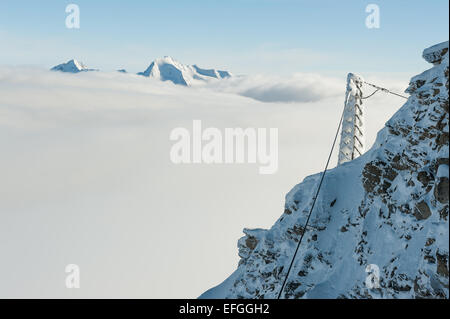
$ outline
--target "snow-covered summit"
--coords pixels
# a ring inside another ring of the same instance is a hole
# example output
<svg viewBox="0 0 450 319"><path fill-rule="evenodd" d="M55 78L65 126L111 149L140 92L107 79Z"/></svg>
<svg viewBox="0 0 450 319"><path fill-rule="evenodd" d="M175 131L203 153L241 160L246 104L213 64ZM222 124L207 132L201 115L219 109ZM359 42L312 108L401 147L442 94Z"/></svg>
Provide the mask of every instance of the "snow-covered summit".
<svg viewBox="0 0 450 319"><path fill-rule="evenodd" d="M77 59L72 59L65 63L60 64L52 68L51 67L51 71L58 71L72 73L76 73L90 71L95 71L92 69L90 69L81 62L76 60Z"/></svg>
<svg viewBox="0 0 450 319"><path fill-rule="evenodd" d="M165 57L154 60L144 72L139 72L138 75L155 78L164 81L170 81L174 83L186 86L190 86L197 81L208 81L214 79L222 79L231 77L231 72L212 69L203 69L195 65L185 65L175 60L169 56L165 56Z"/></svg>

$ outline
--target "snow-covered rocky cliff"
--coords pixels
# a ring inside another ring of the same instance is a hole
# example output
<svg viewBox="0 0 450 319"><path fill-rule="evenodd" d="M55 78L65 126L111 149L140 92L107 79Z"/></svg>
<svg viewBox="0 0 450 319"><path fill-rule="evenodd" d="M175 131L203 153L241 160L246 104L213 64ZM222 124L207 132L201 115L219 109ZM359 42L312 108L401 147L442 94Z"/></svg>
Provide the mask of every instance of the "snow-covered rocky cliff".
<svg viewBox="0 0 450 319"><path fill-rule="evenodd" d="M449 292L449 154L448 41L424 50L423 58L434 64L432 68L412 78L408 89L409 99L386 124L379 133L373 147L359 158L330 170L327 174L308 227L303 229L320 174L307 177L287 194L284 213L269 230L259 229L244 229L245 236L238 241L240 261L237 270L221 284L205 292L200 298L276 298L301 233L306 232L282 297L287 298L449 298ZM371 285L365 284L369 274L373 280Z"/></svg>

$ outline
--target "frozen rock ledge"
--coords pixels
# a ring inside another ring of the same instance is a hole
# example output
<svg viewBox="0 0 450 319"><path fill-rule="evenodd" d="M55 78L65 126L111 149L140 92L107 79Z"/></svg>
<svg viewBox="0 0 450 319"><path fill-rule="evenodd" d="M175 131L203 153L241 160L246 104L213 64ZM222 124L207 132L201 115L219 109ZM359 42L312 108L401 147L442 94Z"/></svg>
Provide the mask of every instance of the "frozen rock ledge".
<svg viewBox="0 0 450 319"><path fill-rule="evenodd" d="M443 58L448 51L449 47L449 41L446 41L432 46L428 48L423 51L423 57L427 62L435 64L440 64Z"/></svg>

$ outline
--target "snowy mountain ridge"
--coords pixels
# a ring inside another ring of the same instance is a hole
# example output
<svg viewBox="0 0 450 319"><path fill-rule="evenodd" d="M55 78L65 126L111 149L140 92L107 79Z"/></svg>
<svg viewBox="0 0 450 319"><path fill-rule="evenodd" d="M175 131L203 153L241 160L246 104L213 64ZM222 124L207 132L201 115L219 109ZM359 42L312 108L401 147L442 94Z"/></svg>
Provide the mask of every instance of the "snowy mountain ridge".
<svg viewBox="0 0 450 319"><path fill-rule="evenodd" d="M138 73L138 75L142 75L148 77L152 77L164 81L171 81L176 84L187 86L191 85L196 81L207 81L213 79L222 79L231 77L231 73L227 71L223 71L212 69L203 69L195 65L184 65L169 56L165 56L165 57L157 59L151 63L147 69L143 72Z"/></svg>
<svg viewBox="0 0 450 319"><path fill-rule="evenodd" d="M449 82L448 41L424 50L423 58L434 64L432 68L412 78L407 91L411 95L406 103L399 109L378 134L376 142L372 148L360 157L328 171L325 178L308 227L304 227L315 190L322 174L308 176L287 194L284 212L270 229L244 229L244 235L238 242L240 261L237 269L224 282L202 294L199 298L276 298L300 236L304 233L304 238L281 298L449 298L449 127L449 107L448 94ZM377 284L372 286L365 284L371 270L377 279Z"/></svg>

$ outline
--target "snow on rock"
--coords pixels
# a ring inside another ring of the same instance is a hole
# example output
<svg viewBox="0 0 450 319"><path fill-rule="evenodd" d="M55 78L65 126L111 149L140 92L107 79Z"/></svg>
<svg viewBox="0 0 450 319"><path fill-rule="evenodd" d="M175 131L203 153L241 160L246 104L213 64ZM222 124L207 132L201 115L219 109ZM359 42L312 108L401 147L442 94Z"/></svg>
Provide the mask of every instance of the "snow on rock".
<svg viewBox="0 0 450 319"><path fill-rule="evenodd" d="M284 213L269 230L244 230L245 236L238 241L240 261L237 270L221 284L205 292L200 298L276 298L301 233L305 234L284 291L282 298L449 298L449 159L448 42L424 50L424 57L435 66L412 78L407 91L411 95L406 103L401 107L378 134L376 142L370 150L358 158L332 169L327 173L308 228L303 228L321 174L307 177L287 194ZM379 286L366 284L369 269L379 269Z"/></svg>
<svg viewBox="0 0 450 319"><path fill-rule="evenodd" d="M74 59L73 59L65 63L63 63L51 68L51 71L58 71L72 73L76 73L90 71L97 71L93 69L90 69L83 64L83 63L78 61Z"/></svg>
<svg viewBox="0 0 450 319"><path fill-rule="evenodd" d="M231 72L209 69L203 69L195 65L185 65L166 55L164 58L160 58L153 61L147 69L143 72L139 72L138 75L155 78L164 81L170 81L176 84L187 86L191 86L197 81L207 81L213 79L222 79L231 77Z"/></svg>
<svg viewBox="0 0 450 319"><path fill-rule="evenodd" d="M449 42L447 41L435 45L428 48L424 50L423 54L423 58L428 62L430 63L437 64L441 63L442 60L445 55L448 51L449 46Z"/></svg>

